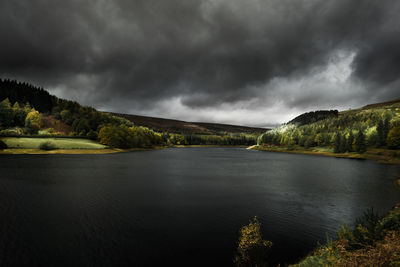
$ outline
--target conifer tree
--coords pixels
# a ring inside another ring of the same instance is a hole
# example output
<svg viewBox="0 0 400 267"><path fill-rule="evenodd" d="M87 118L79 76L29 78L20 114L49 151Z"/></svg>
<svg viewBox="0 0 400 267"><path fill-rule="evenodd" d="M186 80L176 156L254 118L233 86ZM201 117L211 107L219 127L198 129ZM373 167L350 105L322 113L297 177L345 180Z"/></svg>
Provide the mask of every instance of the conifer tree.
<svg viewBox="0 0 400 267"><path fill-rule="evenodd" d="M355 144L356 148L356 152L360 153L364 153L366 150L366 146L365 137L362 130L359 130L358 135L357 135Z"/></svg>
<svg viewBox="0 0 400 267"><path fill-rule="evenodd" d="M347 145L346 149L348 152L352 152L353 151L353 147L352 147L354 139L354 137L352 131L350 131L350 134L347 140Z"/></svg>
<svg viewBox="0 0 400 267"><path fill-rule="evenodd" d="M340 149L341 137L340 133L337 133L334 140L334 153L340 153Z"/></svg>
<svg viewBox="0 0 400 267"><path fill-rule="evenodd" d="M13 126L14 117L14 113L10 102L8 98L7 98L0 102L0 126L3 127L8 127Z"/></svg>
<svg viewBox="0 0 400 267"><path fill-rule="evenodd" d="M384 145L386 145L386 141L390 128L390 123L388 118L386 118L383 123L383 141Z"/></svg>
<svg viewBox="0 0 400 267"><path fill-rule="evenodd" d="M342 135L341 137L339 150L341 154L342 153L345 153L346 151L347 139L346 141L345 135Z"/></svg>

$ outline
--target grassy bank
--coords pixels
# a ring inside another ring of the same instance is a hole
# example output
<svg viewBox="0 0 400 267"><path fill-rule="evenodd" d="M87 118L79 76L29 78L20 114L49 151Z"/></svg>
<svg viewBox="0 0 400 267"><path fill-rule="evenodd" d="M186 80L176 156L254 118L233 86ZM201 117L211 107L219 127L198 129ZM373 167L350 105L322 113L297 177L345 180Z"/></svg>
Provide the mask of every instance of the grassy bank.
<svg viewBox="0 0 400 267"><path fill-rule="evenodd" d="M0 154L55 154L102 154L123 153L137 151L145 151L157 149L161 149L163 147L154 147L156 148L146 149L142 148L122 149L113 148L97 149L59 149L51 150L29 149L26 148L24 149L8 149L0 150Z"/></svg>
<svg viewBox="0 0 400 267"><path fill-rule="evenodd" d="M110 148L91 140L79 138L42 138L34 137L36 138L22 137L4 137L0 139L7 144L8 148L0 151L0 154L105 154L138 151L160 149L164 147L142 148L121 149L115 148ZM54 147L52 150L46 150L40 149L40 145L45 142L50 142Z"/></svg>
<svg viewBox="0 0 400 267"><path fill-rule="evenodd" d="M338 233L338 238L318 248L302 261L291 267L328 266L400 266L400 204L397 204L394 208L385 215L381 217L374 214L372 210L365 213L362 217L357 220L355 229L350 229L346 226L342 227Z"/></svg>
<svg viewBox="0 0 400 267"><path fill-rule="evenodd" d="M113 153L124 152L123 150L119 149L66 149L44 150L39 149L21 148L17 148L15 149L8 149L0 150L0 154L108 154Z"/></svg>
<svg viewBox="0 0 400 267"><path fill-rule="evenodd" d="M371 149L362 154L354 152L342 153L334 153L333 149L325 147L316 147L307 149L303 147L297 146L292 147L276 146L268 146L257 145L249 147L249 149L256 150L274 152L282 152L289 153L304 154L324 156L328 156L341 158L364 159L368 159L377 161L382 163L393 164L400 164L400 155L399 151L395 150L379 149Z"/></svg>
<svg viewBox="0 0 400 267"><path fill-rule="evenodd" d="M107 147L92 140L87 139L71 138L40 138L18 137L2 137L0 140L6 143L9 149L39 149L40 145L45 142L51 142L56 149L89 149L93 150L100 149L104 149Z"/></svg>
<svg viewBox="0 0 400 267"><path fill-rule="evenodd" d="M247 148L247 146L243 145L175 145L170 147L181 148L194 148L209 147L213 147L230 148Z"/></svg>

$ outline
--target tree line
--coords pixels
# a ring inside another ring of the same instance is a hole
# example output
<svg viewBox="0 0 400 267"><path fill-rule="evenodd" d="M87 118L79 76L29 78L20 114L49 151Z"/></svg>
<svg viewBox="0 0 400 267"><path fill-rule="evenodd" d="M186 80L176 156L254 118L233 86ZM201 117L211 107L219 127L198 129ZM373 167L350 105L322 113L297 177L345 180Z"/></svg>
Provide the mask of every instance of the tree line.
<svg viewBox="0 0 400 267"><path fill-rule="evenodd" d="M204 135L194 134L178 134L157 132L145 127L139 127L135 125L130 121L124 118L107 113L98 111L91 107L81 105L77 102L58 98L51 95L42 88L33 86L29 84L16 81L0 79L0 124L0 135L24 135L28 134L33 135L43 133L47 135L60 134L50 129L42 129L42 115L50 115L72 128L74 136L77 136L97 140L101 143L113 147L125 148L140 147L148 147L160 145L252 145L256 143L256 136L243 134Z"/></svg>
<svg viewBox="0 0 400 267"><path fill-rule="evenodd" d="M400 148L400 115L399 108L400 104L396 104L389 107L385 107L371 109L347 111L336 116L334 111L307 113L296 118L308 118L300 121L304 122L299 124L299 120L289 122L263 134L258 137L257 142L259 144L293 147L294 146L300 146L305 148L316 147L332 147L335 153L354 152L363 153L367 147L386 147L392 149L396 149ZM317 118L321 118L322 113L328 116L324 119L309 119L317 114ZM312 121L307 124L306 121Z"/></svg>

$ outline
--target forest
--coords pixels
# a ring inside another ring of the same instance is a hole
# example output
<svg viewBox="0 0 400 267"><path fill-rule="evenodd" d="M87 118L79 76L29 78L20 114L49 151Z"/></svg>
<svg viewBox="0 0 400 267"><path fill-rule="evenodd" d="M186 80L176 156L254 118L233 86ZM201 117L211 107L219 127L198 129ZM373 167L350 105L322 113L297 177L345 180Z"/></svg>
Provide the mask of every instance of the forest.
<svg viewBox="0 0 400 267"><path fill-rule="evenodd" d="M311 112L300 115L293 120L259 136L257 140L259 145L270 146L298 147L309 148L318 147L331 149L336 153L355 152L364 153L368 147L396 149L400 148L400 100L386 105L380 105L373 107L368 107L340 112L336 110Z"/></svg>
<svg viewBox="0 0 400 267"><path fill-rule="evenodd" d="M252 145L256 144L256 135L237 133L205 134L190 134L180 133L158 132L148 128L136 125L127 119L105 112L101 112L91 107L81 105L77 102L58 98L51 95L44 89L13 80L0 80L0 136L74 136L96 140L105 145L116 148L146 148L163 145Z"/></svg>

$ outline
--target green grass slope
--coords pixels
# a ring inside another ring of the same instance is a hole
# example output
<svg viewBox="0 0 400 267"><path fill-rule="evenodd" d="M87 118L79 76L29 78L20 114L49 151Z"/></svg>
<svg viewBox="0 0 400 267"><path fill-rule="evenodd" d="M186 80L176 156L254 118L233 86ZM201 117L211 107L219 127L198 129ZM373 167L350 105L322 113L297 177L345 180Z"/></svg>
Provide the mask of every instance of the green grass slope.
<svg viewBox="0 0 400 267"><path fill-rule="evenodd" d="M49 142L54 145L56 149L103 149L107 147L94 141L86 139L72 138L39 138L17 137L5 137L0 139L5 142L10 149L39 149L40 145L45 142Z"/></svg>

